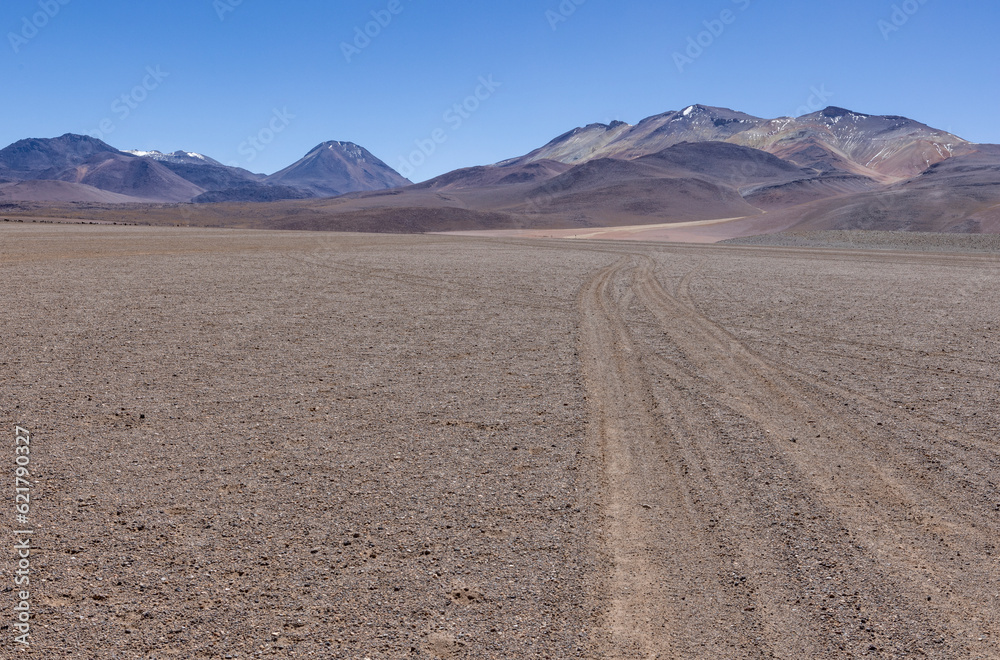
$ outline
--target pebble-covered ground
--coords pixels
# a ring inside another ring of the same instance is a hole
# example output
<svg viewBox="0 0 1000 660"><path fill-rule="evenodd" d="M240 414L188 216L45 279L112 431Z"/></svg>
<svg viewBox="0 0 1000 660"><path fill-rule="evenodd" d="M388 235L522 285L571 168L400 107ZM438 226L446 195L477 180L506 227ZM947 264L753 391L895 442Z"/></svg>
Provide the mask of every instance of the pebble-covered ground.
<svg viewBox="0 0 1000 660"><path fill-rule="evenodd" d="M2 523L14 532L15 424L30 430L30 647L15 642L16 549L4 550L0 656L31 658L849 658L988 658L1000 656L998 441L1000 258L988 256L659 245L11 223L0 227L2 290L0 416L7 435L10 508Z"/></svg>

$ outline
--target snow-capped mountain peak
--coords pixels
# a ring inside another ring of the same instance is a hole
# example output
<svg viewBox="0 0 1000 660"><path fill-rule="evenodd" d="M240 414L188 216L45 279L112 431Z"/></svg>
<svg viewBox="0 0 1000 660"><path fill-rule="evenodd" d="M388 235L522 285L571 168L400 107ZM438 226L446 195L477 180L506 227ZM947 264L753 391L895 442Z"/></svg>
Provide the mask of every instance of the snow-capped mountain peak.
<svg viewBox="0 0 1000 660"><path fill-rule="evenodd" d="M137 157L148 158L160 162L191 164L202 164L221 165L218 161L198 153L193 152L177 151L168 154L155 150L126 150L123 152Z"/></svg>

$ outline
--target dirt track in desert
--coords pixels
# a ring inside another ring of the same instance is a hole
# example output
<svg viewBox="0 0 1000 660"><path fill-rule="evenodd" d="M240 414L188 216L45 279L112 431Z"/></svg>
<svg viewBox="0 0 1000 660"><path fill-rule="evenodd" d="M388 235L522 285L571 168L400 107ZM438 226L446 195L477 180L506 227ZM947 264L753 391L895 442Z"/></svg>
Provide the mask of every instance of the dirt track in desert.
<svg viewBox="0 0 1000 660"><path fill-rule="evenodd" d="M13 578L3 585L0 649L4 657L81 658L984 658L1000 658L1000 393L1000 256L989 255L509 239L14 224L0 227L4 309L0 399L12 482L15 423L32 432L32 647L22 651L12 641ZM1 560L11 576L15 552Z"/></svg>

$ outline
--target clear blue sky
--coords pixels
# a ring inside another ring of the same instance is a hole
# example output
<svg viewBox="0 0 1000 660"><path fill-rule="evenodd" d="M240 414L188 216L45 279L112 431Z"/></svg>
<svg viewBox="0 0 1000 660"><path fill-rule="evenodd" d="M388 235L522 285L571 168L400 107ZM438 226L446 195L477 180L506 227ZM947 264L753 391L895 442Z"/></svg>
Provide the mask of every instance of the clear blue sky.
<svg viewBox="0 0 1000 660"><path fill-rule="evenodd" d="M0 147L25 137L53 137L68 132L98 134L117 149L193 150L258 172L271 173L297 160L318 143L329 140L355 141L397 169L422 140L429 155L413 160L412 180L422 180L459 167L493 162L525 153L576 126L617 119L634 123L647 116L697 103L729 107L764 117L791 115L808 106L838 105L866 113L902 114L976 142L1000 142L1000 4L992 0L862 0L779 2L771 0L651 1L563 0L525 0L515 3L448 0L101 0L5 0L0 7L0 72L4 94ZM376 36L346 55L343 48L373 19L372 11L388 25L368 27ZM478 91L482 99L468 102L473 111L447 112ZM678 65L674 54L697 55ZM480 87L491 76L497 88ZM705 47L687 49L699 37Z"/></svg>

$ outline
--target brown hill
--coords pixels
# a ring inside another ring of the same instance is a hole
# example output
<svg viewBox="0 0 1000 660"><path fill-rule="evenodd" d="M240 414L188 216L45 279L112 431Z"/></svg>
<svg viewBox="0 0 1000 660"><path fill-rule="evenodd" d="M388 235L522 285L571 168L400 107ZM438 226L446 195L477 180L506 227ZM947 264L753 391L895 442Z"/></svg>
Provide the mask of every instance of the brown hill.
<svg viewBox="0 0 1000 660"><path fill-rule="evenodd" d="M551 160L541 160L532 162L514 162L503 164L464 168L447 173L413 186L413 190L451 190L499 185L507 185L529 183L547 180L565 172L570 169L571 165Z"/></svg>
<svg viewBox="0 0 1000 660"><path fill-rule="evenodd" d="M106 204L126 204L150 201L98 189L89 185L51 180L31 180L27 181L0 184L0 203L21 202L72 202Z"/></svg>
<svg viewBox="0 0 1000 660"><path fill-rule="evenodd" d="M940 162L918 176L903 182L871 192L821 202L802 212L800 220L791 227L803 230L846 230L859 229L932 232L1000 233L1000 145L977 145L970 153Z"/></svg>
<svg viewBox="0 0 1000 660"><path fill-rule="evenodd" d="M154 201L173 202L187 202L206 191L182 178L158 162L121 153L100 153L93 156L78 166L64 172L59 176L60 180L89 185L107 191Z"/></svg>
<svg viewBox="0 0 1000 660"><path fill-rule="evenodd" d="M108 153L118 153L116 149L97 139L82 135L66 134L60 137L49 139L40 139L34 138L21 140L0 150L0 177L12 180L53 179L67 169L77 166L97 154Z"/></svg>
<svg viewBox="0 0 1000 660"><path fill-rule="evenodd" d="M776 119L750 129L731 138L733 142L765 150L803 165L831 167L877 178L881 175L897 180L917 175L933 164L968 151L969 143L951 134L900 116L877 116L831 107L822 111L794 119Z"/></svg>
<svg viewBox="0 0 1000 660"><path fill-rule="evenodd" d="M410 182L367 150L353 143L333 141L318 145L299 161L266 179L271 184L301 189L317 197L331 197L357 191L380 190L408 185Z"/></svg>
<svg viewBox="0 0 1000 660"><path fill-rule="evenodd" d="M607 157L631 159L659 152L671 146L685 142L724 141L769 152L793 163L819 171L849 173L889 182L916 175L934 163L967 152L969 143L951 134L903 117L869 115L834 107L797 118L763 119L724 108L695 105L680 111L669 112L645 119L633 126L619 122L609 125L595 124L568 132L529 154L505 162L529 162L545 159L574 164Z"/></svg>
<svg viewBox="0 0 1000 660"><path fill-rule="evenodd" d="M621 122L613 122L609 125L595 124L572 130L556 138L546 145L526 155L505 162L530 162L547 159L565 163L576 164L599 158L631 159L658 152L683 142L724 141L736 134L763 123L765 120L724 108L695 105L680 111L672 111L644 119L634 126Z"/></svg>

